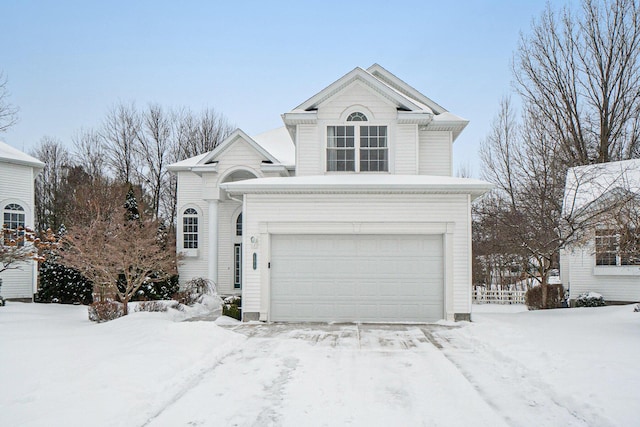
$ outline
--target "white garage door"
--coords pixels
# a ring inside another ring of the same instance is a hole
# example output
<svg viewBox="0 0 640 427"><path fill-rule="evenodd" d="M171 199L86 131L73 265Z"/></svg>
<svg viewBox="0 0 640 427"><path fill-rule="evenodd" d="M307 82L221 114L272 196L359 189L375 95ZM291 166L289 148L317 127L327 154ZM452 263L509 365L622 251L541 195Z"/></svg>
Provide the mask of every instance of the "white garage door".
<svg viewBox="0 0 640 427"><path fill-rule="evenodd" d="M443 263L442 236L435 235L273 235L271 251L271 321L350 321L379 322L422 322L443 319Z"/></svg>

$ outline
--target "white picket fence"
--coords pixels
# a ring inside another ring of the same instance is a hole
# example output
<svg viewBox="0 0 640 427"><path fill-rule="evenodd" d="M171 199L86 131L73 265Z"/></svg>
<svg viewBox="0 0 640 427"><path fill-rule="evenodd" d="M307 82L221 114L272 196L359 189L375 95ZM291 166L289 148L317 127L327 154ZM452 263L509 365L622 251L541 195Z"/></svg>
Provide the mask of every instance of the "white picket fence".
<svg viewBox="0 0 640 427"><path fill-rule="evenodd" d="M526 291L522 290L487 290L480 288L478 288L473 291L473 302L479 304L487 303L502 304L525 304L525 295Z"/></svg>

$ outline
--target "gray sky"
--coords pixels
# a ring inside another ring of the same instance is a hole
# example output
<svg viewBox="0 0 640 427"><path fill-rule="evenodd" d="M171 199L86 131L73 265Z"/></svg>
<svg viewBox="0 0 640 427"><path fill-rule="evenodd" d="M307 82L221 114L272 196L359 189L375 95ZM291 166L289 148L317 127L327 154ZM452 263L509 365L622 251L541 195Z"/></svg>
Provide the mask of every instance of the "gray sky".
<svg viewBox="0 0 640 427"><path fill-rule="evenodd" d="M79 129L98 127L113 104L135 102L140 108L153 101L168 108L186 106L195 111L211 106L251 136L282 125L280 116L358 65L363 68L378 63L450 111L472 121L454 145L454 168L469 163L475 176L479 175L478 144L486 135L501 98L511 92L511 61L521 31L528 32L533 18L537 18L544 9L546 0L505 1L380 1L358 2L334 1L104 1L3 1L0 11L3 36L0 45L0 68L9 79L10 101L20 108L20 122L0 137L14 147L30 152L44 135L56 137L71 147L71 138Z"/></svg>

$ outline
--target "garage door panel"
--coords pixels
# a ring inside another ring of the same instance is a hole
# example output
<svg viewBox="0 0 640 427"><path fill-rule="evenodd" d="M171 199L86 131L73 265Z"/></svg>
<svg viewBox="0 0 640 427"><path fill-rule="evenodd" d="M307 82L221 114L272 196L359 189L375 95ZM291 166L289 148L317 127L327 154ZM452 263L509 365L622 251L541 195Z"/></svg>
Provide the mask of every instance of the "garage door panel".
<svg viewBox="0 0 640 427"><path fill-rule="evenodd" d="M443 261L441 236L334 235L273 235L271 251L271 321L431 321L443 318Z"/></svg>

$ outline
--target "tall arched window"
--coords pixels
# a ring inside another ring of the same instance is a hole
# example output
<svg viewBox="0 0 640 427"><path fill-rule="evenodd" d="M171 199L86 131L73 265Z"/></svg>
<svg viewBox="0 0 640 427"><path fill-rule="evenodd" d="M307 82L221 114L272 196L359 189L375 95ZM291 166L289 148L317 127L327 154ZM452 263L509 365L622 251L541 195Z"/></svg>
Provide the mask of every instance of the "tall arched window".
<svg viewBox="0 0 640 427"><path fill-rule="evenodd" d="M198 249L198 214L196 210L192 208L187 208L183 213L183 247L186 249Z"/></svg>
<svg viewBox="0 0 640 427"><path fill-rule="evenodd" d="M4 239L15 240L24 234L25 220L25 209L19 204L12 203L5 206L3 212L3 223L5 230ZM20 242L20 246L24 244L24 242Z"/></svg>

